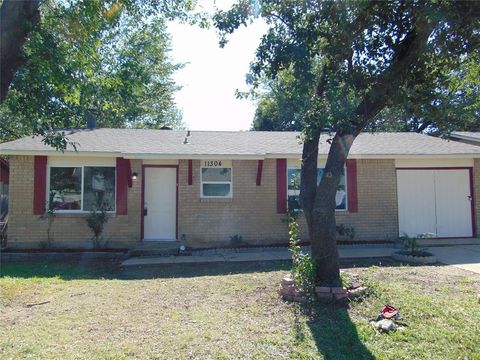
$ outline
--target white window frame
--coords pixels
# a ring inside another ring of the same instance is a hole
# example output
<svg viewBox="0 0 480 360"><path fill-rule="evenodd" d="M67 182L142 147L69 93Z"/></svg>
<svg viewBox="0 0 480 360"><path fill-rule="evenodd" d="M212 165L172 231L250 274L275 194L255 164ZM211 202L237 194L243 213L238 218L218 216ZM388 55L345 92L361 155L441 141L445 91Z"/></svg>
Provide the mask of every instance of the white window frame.
<svg viewBox="0 0 480 360"><path fill-rule="evenodd" d="M83 210L84 204L84 167L106 167L115 169L115 186L114 190L115 194L114 199L114 210L106 211L107 213L114 214L116 213L116 208L117 186L117 181L116 166L108 165L100 165L94 164L90 165L88 164L84 165L76 164L72 163L71 165L67 164L55 165L48 165L47 182L46 197L46 203L47 207L49 206L50 182L50 176L52 168L82 168L81 185L81 209L77 210L55 210L55 213L64 214L87 214L91 212L87 210Z"/></svg>
<svg viewBox="0 0 480 360"><path fill-rule="evenodd" d="M234 166L231 165L227 166L211 167L205 166L201 166L200 169L200 190L201 198L208 199L228 199L233 198L233 167ZM226 168L230 169L231 179L228 183L228 181L203 181L203 169L211 169L211 168L215 169L216 168ZM205 184L226 184L230 185L230 191L228 195L226 196L212 196L204 195L203 190L203 185Z"/></svg>
<svg viewBox="0 0 480 360"><path fill-rule="evenodd" d="M288 197L291 196L299 196L300 194L300 190L292 190L288 189L289 183L289 178L288 171L291 170L301 170L301 168L296 166L288 166L287 169L287 175L286 173L287 181L286 180L287 188L287 208L288 206ZM335 209L335 212L348 212L349 205L348 202L348 191L347 170L345 166L344 168L345 184L345 191L346 195L345 202L345 209ZM318 167L317 165L317 172L318 174L318 169L326 169L323 167ZM303 209L296 209L296 211L304 212L303 211Z"/></svg>

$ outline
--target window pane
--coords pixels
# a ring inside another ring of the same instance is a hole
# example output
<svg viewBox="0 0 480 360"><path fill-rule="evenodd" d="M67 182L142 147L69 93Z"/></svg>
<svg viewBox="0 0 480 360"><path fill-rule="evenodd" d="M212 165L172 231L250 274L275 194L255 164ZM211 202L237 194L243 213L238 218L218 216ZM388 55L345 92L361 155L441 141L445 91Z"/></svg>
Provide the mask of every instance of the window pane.
<svg viewBox="0 0 480 360"><path fill-rule="evenodd" d="M82 167L52 167L50 170L50 185L49 200L52 204L52 208L56 210L81 210L81 189Z"/></svg>
<svg viewBox="0 0 480 360"><path fill-rule="evenodd" d="M203 184L203 196L205 196L226 197L230 195L230 184Z"/></svg>
<svg viewBox="0 0 480 360"><path fill-rule="evenodd" d="M288 205L289 209L300 209L299 202L300 179L301 169L288 169ZM342 169L342 176L341 174L338 190L337 190L335 199L336 203L336 209L341 210L346 210L346 199L347 201L346 186L345 171L346 170ZM317 186L320 182L324 172L324 168L317 168Z"/></svg>
<svg viewBox="0 0 480 360"><path fill-rule="evenodd" d="M288 169L288 190L300 190L300 182L301 170L299 169Z"/></svg>
<svg viewBox="0 0 480 360"><path fill-rule="evenodd" d="M207 182L230 182L231 180L231 168L202 168L202 181Z"/></svg>
<svg viewBox="0 0 480 360"><path fill-rule="evenodd" d="M84 210L89 211L103 207L107 211L115 211L115 168L111 167L84 167L85 174L84 177Z"/></svg>

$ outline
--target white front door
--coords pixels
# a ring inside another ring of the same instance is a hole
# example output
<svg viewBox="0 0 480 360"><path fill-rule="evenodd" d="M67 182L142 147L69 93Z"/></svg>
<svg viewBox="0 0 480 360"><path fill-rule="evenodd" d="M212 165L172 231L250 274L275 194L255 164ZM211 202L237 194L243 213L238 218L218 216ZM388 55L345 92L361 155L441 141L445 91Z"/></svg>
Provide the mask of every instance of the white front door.
<svg viewBox="0 0 480 360"><path fill-rule="evenodd" d="M470 184L470 175L468 169L458 169L438 170L430 169L406 170L398 169L397 174L397 186L399 221L399 236L406 234L410 236L416 236L423 233L431 233L438 237L472 237L472 218Z"/></svg>
<svg viewBox="0 0 480 360"><path fill-rule="evenodd" d="M176 168L165 168L147 167L145 170L144 195L144 240L176 240L176 190L177 186L176 179Z"/></svg>

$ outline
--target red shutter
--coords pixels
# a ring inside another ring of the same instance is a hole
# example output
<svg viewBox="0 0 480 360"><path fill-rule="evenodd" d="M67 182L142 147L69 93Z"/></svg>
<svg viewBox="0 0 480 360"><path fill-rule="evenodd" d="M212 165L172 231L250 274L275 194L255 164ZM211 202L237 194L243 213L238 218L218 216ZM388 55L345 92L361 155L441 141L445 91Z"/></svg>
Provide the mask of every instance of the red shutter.
<svg viewBox="0 0 480 360"><path fill-rule="evenodd" d="M47 161L47 156L34 156L34 194L33 215L41 215L45 213L46 205L46 193Z"/></svg>
<svg viewBox="0 0 480 360"><path fill-rule="evenodd" d="M256 181L256 185L259 186L261 185L261 181L263 168L263 160L258 160L257 174Z"/></svg>
<svg viewBox="0 0 480 360"><path fill-rule="evenodd" d="M127 203L128 193L128 178L130 174L128 174L128 166L129 160L118 157L116 159L116 213L118 215L128 215L128 207Z"/></svg>
<svg viewBox="0 0 480 360"><path fill-rule="evenodd" d="M0 182L2 182L4 184L9 184L9 166L7 162L1 159L0 160Z"/></svg>
<svg viewBox="0 0 480 360"><path fill-rule="evenodd" d="M277 213L281 214L285 214L287 211L287 163L286 159L277 159Z"/></svg>
<svg viewBox="0 0 480 360"><path fill-rule="evenodd" d="M347 182L348 204L348 211L352 213L358 212L358 205L357 182L357 161L354 159L348 159L346 162Z"/></svg>
<svg viewBox="0 0 480 360"><path fill-rule="evenodd" d="M193 168L192 160L188 160L188 185L192 185L193 183L193 174L192 166Z"/></svg>

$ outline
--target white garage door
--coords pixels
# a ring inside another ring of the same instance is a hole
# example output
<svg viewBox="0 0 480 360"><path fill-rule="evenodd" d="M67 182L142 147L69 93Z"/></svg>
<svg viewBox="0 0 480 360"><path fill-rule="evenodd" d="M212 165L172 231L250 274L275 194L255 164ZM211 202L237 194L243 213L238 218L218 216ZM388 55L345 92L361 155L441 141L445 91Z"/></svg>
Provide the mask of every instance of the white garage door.
<svg viewBox="0 0 480 360"><path fill-rule="evenodd" d="M472 237L472 218L470 184L470 174L468 169L445 169L441 170L419 169L397 169L397 189L399 212L399 235L407 234L413 236L424 233L431 233L439 237Z"/></svg>

